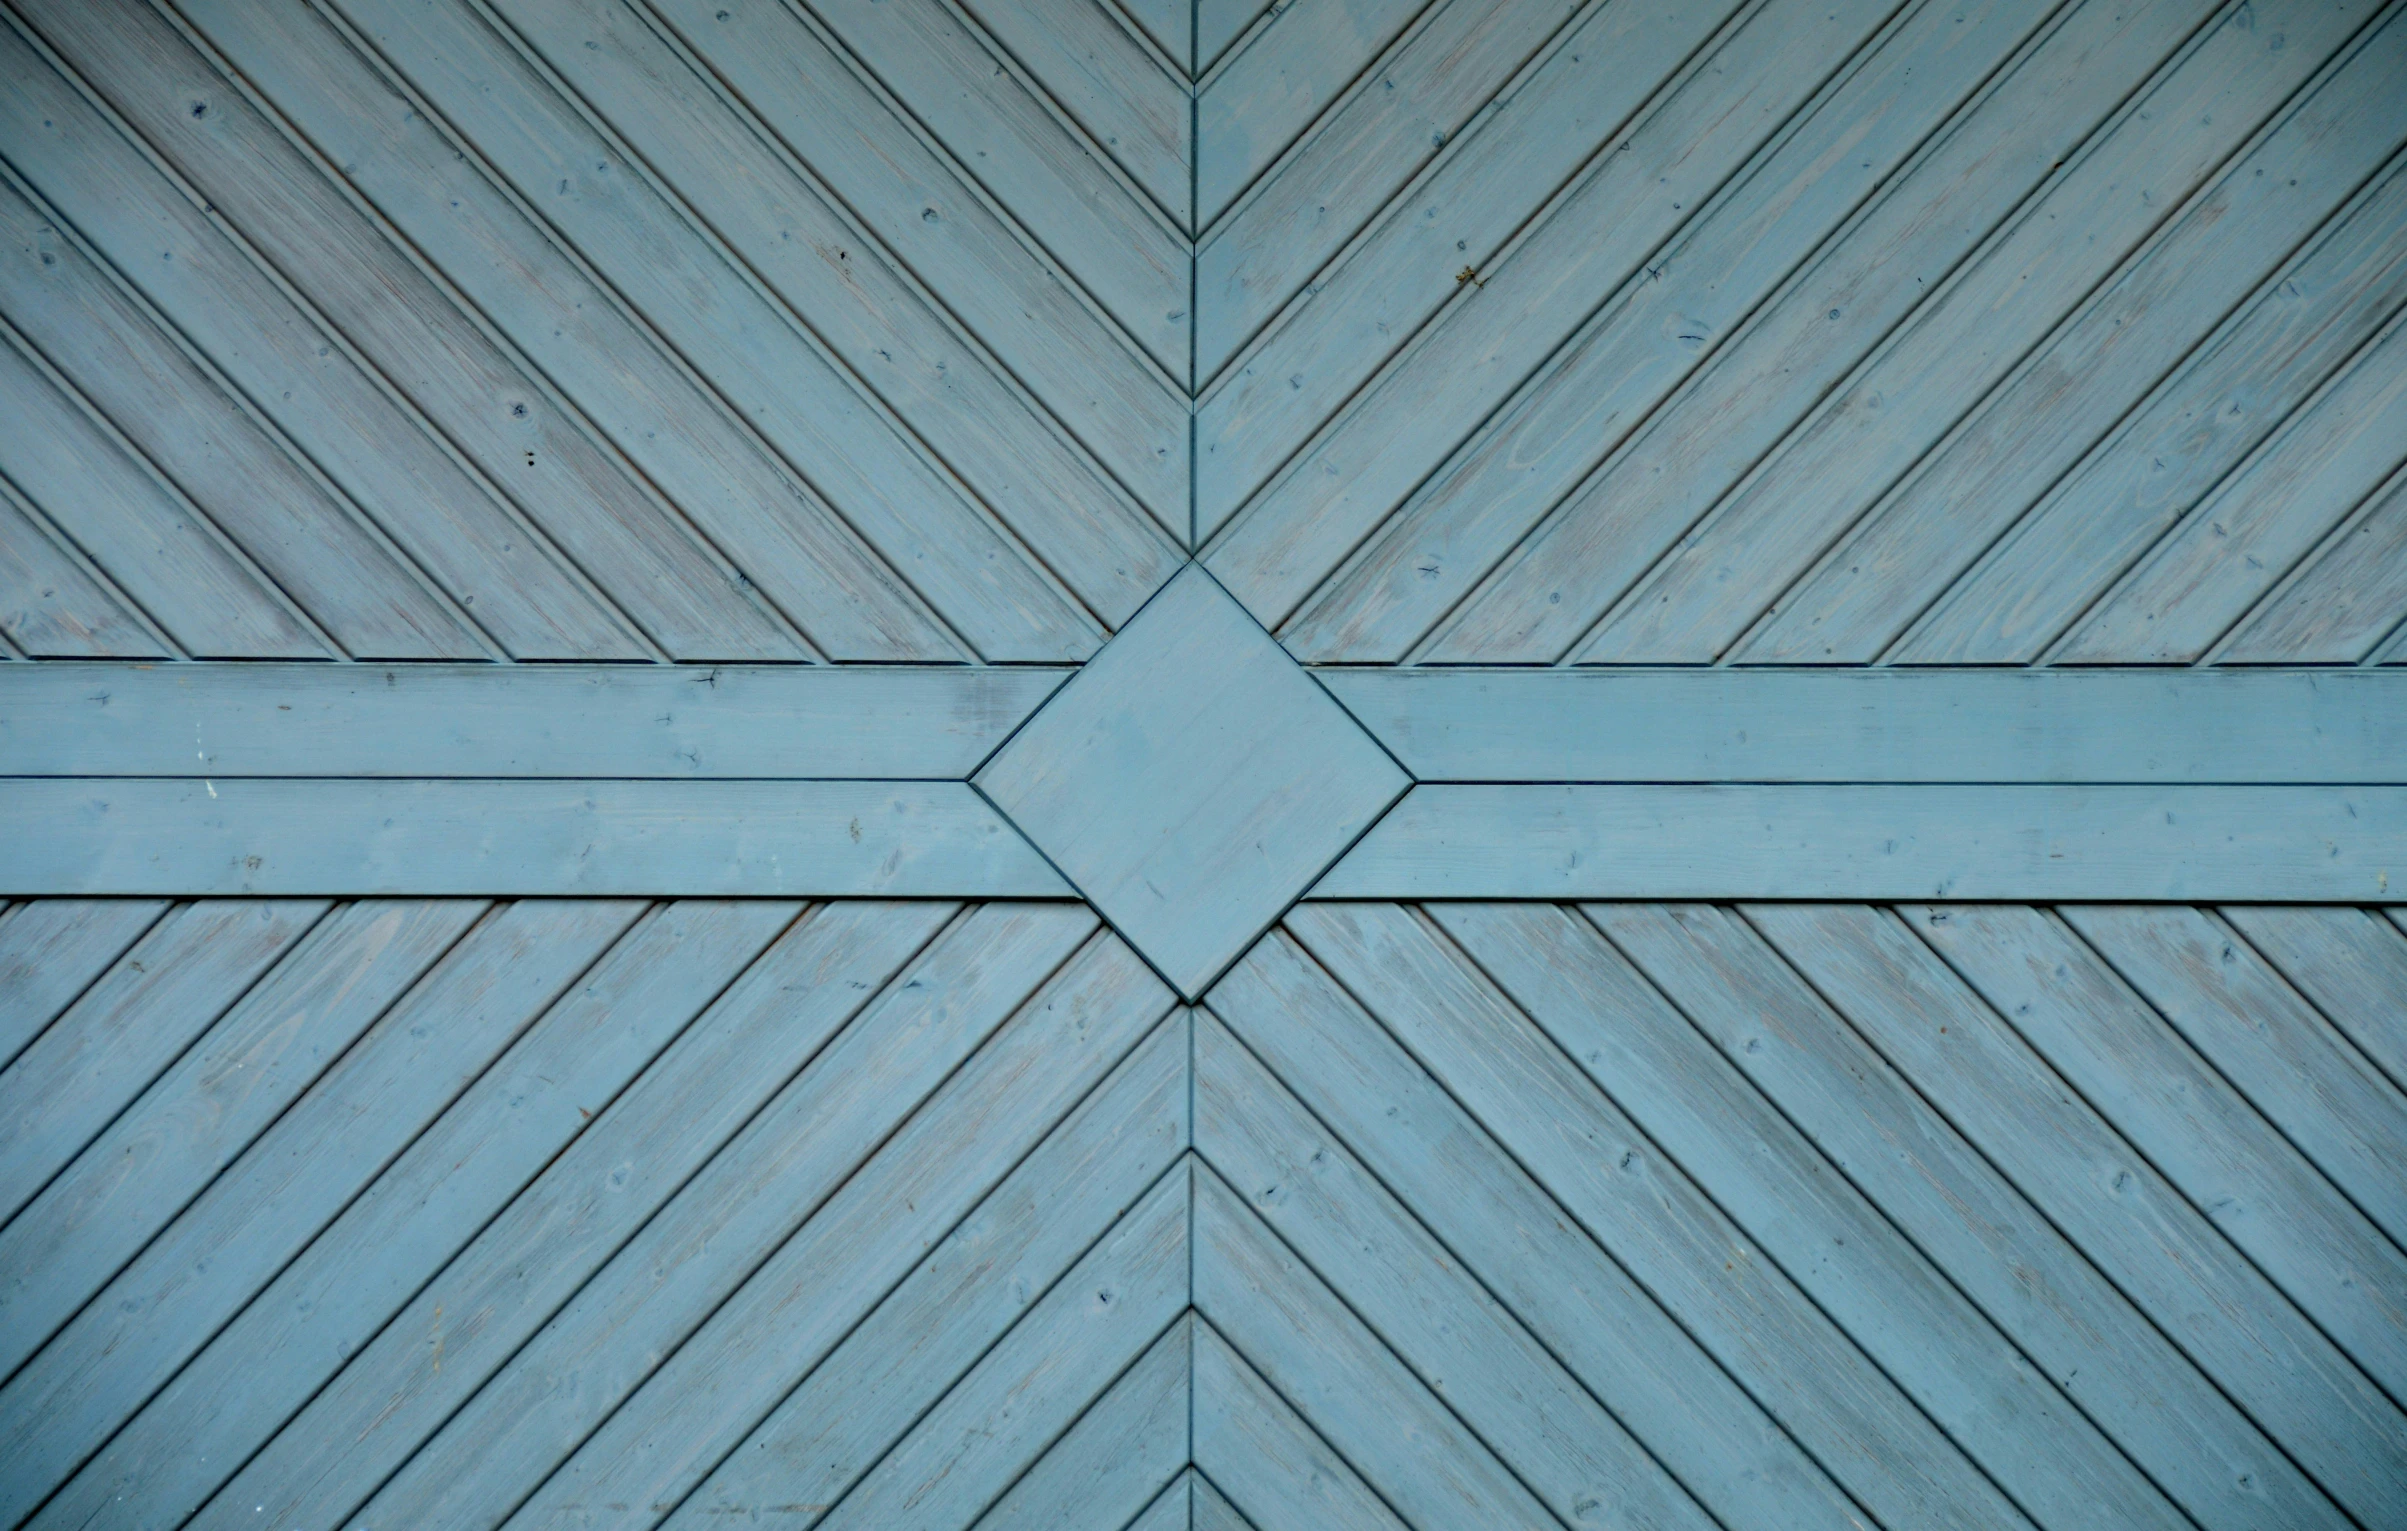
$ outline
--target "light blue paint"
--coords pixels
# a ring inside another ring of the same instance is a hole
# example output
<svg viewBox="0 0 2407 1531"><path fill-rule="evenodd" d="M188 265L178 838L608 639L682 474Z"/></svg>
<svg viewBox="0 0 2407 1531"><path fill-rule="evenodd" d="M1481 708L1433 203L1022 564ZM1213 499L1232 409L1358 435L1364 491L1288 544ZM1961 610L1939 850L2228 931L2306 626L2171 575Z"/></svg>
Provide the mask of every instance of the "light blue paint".
<svg viewBox="0 0 2407 1531"><path fill-rule="evenodd" d="M1175 986L1193 998L1405 789L1406 775L1206 573L1191 565L1033 718L975 777L976 785Z"/></svg>

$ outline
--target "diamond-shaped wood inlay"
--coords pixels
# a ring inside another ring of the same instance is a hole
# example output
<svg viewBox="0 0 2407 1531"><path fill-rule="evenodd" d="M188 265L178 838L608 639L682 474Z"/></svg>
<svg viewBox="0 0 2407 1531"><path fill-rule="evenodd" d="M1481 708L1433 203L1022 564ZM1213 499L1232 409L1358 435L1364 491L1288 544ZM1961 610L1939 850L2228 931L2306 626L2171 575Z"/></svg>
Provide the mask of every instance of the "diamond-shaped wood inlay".
<svg viewBox="0 0 2407 1531"><path fill-rule="evenodd" d="M1139 613L975 778L977 785L1174 985L1193 998L1407 787L1402 769L1206 574L1192 565Z"/></svg>

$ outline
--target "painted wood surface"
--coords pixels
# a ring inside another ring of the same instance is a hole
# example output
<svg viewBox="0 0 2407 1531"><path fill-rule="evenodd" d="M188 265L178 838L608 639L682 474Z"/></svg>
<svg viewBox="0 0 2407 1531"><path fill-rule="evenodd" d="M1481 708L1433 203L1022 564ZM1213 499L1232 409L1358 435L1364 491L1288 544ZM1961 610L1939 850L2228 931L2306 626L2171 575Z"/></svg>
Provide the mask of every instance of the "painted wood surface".
<svg viewBox="0 0 2407 1531"><path fill-rule="evenodd" d="M2393 683L2407 654L2407 4L2397 0L1865 0L309 0L0 0L0 1398L0 1526L1134 1528L2387 1526L2407 1520L2407 904L2407 708Z"/></svg>
<svg viewBox="0 0 2407 1531"><path fill-rule="evenodd" d="M2392 897L2395 870L2407 862L2407 791L2394 787L1939 786L1723 785L1628 786L1452 785L1417 785L1313 887L1314 898L1779 898L2380 902Z"/></svg>
<svg viewBox="0 0 2407 1531"><path fill-rule="evenodd" d="M2306 783L2395 784L2407 780L2407 681L2379 672L1875 670L1587 669L1555 671L1370 668L1320 671L1327 690L1420 782Z"/></svg>
<svg viewBox="0 0 2407 1531"><path fill-rule="evenodd" d="M1405 790L1409 780L1384 751L1296 666L1206 572L1191 567L1171 583L1106 652L1080 671L974 778L976 786L1181 993L1193 999Z"/></svg>
<svg viewBox="0 0 2407 1531"><path fill-rule="evenodd" d="M0 817L10 849L0 880L16 893L278 894L307 889L398 895L500 894L601 896L666 892L678 896L1070 896L1070 888L1007 822L960 782L718 782L305 779L198 780L0 779Z"/></svg>
<svg viewBox="0 0 2407 1531"><path fill-rule="evenodd" d="M12 1525L707 1524L760 1511L819 1525L1162 1527L1793 1524L2084 1525L2311 1526L2386 1524L2400 1507L2399 1246L2331 1130L2363 1142L2407 1097L2356 1050L2366 981L2407 970L2407 912L1992 905L1307 904L1266 937L1192 1011L1076 904L368 901L222 908L265 932L239 971L197 924L221 906L17 905L0 927L54 945L87 926L89 994L40 1030L59 1055L159 1023L189 1040L81 1139L8 1228L0 1505ZM2313 1122L2296 1102L2336 1097L2338 1070L2359 1070L2358 1103ZM2259 1025L2214 1029L2213 996L2249 995Z"/></svg>
<svg viewBox="0 0 2407 1531"><path fill-rule="evenodd" d="M1065 678L1059 670L772 667L355 667L247 665L155 667L48 665L0 669L0 771L11 776L318 777L959 780L967 777Z"/></svg>
<svg viewBox="0 0 2407 1531"><path fill-rule="evenodd" d="M1940 6L1222 3L712 5L696 0L327 5L268 26L254 7L24 2L6 26L9 258L0 277L13 402L51 422L6 444L0 629L26 655L724 660L1082 660L1172 575L1188 546L1307 661L1814 663L2380 662L2407 612L2388 533L2401 272L2401 21L2367 0Z"/></svg>

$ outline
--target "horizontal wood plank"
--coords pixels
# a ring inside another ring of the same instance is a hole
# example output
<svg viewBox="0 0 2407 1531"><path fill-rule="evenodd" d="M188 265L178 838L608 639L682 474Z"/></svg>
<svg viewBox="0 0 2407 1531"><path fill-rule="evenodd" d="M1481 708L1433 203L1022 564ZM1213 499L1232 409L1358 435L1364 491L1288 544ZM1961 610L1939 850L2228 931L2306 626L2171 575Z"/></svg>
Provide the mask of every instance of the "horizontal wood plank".
<svg viewBox="0 0 2407 1531"><path fill-rule="evenodd" d="M2366 672L1761 670L1696 669L1483 671L1386 669L1320 672L1327 689L1420 781L1681 782L2407 782L2407 677Z"/></svg>
<svg viewBox="0 0 2407 1531"><path fill-rule="evenodd" d="M15 893L254 895L323 887L358 896L533 895L784 896L825 895L1063 897L1070 888L1005 822L961 784L833 783L456 782L325 780L188 782L20 780L0 781L0 835L12 848L1 876Z"/></svg>
<svg viewBox="0 0 2407 1531"><path fill-rule="evenodd" d="M61 663L0 671L0 770L12 775L608 778L963 779L1050 695L1066 674L1056 669L548 666L92 665Z"/></svg>
<svg viewBox="0 0 2407 1531"><path fill-rule="evenodd" d="M2407 868L2407 790L2388 788L2201 786L1511 786L1419 785L1314 887L1313 898L1944 899L2039 901L2124 900L2319 902L2389 898L2394 869Z"/></svg>

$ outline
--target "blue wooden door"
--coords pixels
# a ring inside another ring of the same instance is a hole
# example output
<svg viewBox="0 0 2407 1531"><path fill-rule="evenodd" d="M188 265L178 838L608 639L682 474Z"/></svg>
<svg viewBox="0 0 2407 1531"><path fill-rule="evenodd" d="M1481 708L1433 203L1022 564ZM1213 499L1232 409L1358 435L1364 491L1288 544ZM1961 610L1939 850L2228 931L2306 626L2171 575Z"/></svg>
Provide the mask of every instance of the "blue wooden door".
<svg viewBox="0 0 2407 1531"><path fill-rule="evenodd" d="M1588 1528L2373 1528L2407 1521L2407 369L2407 12L2397 0L1691 0L0 0L0 1528Z"/></svg>

